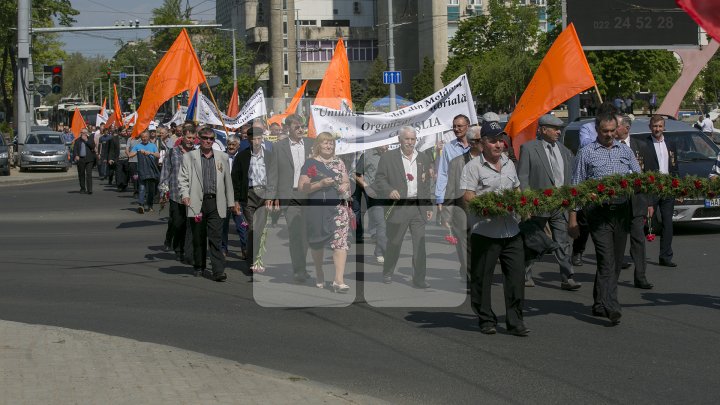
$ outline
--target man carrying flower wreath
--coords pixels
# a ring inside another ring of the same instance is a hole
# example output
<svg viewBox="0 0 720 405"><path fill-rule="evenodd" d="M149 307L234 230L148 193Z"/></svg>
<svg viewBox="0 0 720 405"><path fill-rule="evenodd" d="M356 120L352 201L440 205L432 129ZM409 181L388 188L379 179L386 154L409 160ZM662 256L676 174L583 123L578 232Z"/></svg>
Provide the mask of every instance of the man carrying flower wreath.
<svg viewBox="0 0 720 405"><path fill-rule="evenodd" d="M592 309L593 316L606 316L614 326L619 324L622 314L617 295L617 284L623 261L625 248L631 220L631 208L627 197L613 197L608 202L585 207L591 235L595 248L597 260L597 268L593 293L594 301ZM631 149L620 144L614 137L619 123L613 113L602 113L595 118L597 137L595 141L580 149L577 155L571 184L579 184L589 179L600 179L615 174L641 173L640 166ZM579 233L576 212L572 211L570 215L568 231L574 239Z"/></svg>

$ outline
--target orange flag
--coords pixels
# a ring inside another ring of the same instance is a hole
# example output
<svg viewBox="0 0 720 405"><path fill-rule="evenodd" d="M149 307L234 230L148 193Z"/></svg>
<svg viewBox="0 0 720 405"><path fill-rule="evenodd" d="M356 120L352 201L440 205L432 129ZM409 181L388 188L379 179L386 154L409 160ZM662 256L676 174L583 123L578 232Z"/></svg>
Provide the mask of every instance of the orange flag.
<svg viewBox="0 0 720 405"><path fill-rule="evenodd" d="M519 148L524 142L535 139L535 133L537 126L537 120L553 108L575 95L595 85L596 83L584 54L572 22L557 38L543 59L529 84L523 93L504 130L512 137L516 155L519 156Z"/></svg>
<svg viewBox="0 0 720 405"><path fill-rule="evenodd" d="M174 96L188 90L194 89L206 80L205 76L186 30L182 29L178 37L158 64L149 78L143 94L142 101L137 111L137 119L131 136L135 137L141 132L146 129L161 105Z"/></svg>
<svg viewBox="0 0 720 405"><path fill-rule="evenodd" d="M76 106L73 116L71 126L71 131L74 135L75 138L79 137L80 132L82 129L87 127L83 117L80 112Z"/></svg>
<svg viewBox="0 0 720 405"><path fill-rule="evenodd" d="M122 119L121 104L120 104L116 86L117 85L113 84L114 92L114 122L116 122L118 127L122 127Z"/></svg>
<svg viewBox="0 0 720 405"><path fill-rule="evenodd" d="M346 50L342 38L339 38L338 42L334 51L333 57L327 69L315 99L314 104L340 110L347 108L352 109L352 102L350 80L350 73ZM314 138L316 135L311 116L309 123L308 136Z"/></svg>
<svg viewBox="0 0 720 405"><path fill-rule="evenodd" d="M287 116L295 113L298 105L304 94L308 81L306 80L297 91L294 96L284 113L275 115L268 119L268 125L275 123L282 125L284 120Z"/></svg>
<svg viewBox="0 0 720 405"><path fill-rule="evenodd" d="M105 98L104 97L100 113L101 116L105 116L106 104L107 99Z"/></svg>
<svg viewBox="0 0 720 405"><path fill-rule="evenodd" d="M237 83L235 83L234 86L233 91L228 107L227 112L227 116L231 117L235 117L239 112L238 95Z"/></svg>

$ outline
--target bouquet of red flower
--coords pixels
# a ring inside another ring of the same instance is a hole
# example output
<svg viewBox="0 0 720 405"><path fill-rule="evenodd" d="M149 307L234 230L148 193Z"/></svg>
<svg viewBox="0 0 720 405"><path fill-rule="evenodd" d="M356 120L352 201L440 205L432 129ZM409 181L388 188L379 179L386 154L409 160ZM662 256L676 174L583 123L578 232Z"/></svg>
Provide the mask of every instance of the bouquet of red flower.
<svg viewBox="0 0 720 405"><path fill-rule="evenodd" d="M648 242L652 242L655 240L656 236L653 232L652 225L652 218L650 217L649 216L647 220L648 228L648 233L646 234L646 238Z"/></svg>

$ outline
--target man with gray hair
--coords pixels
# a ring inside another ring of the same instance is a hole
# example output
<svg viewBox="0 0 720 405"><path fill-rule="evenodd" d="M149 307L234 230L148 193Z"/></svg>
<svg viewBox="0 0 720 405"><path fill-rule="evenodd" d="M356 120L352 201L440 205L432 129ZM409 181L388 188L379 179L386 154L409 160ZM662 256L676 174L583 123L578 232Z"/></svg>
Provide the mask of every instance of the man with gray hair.
<svg viewBox="0 0 720 405"><path fill-rule="evenodd" d="M426 222L432 219L431 162L425 154L418 153L415 147L418 138L414 127L402 126L398 132L399 148L385 153L380 159L373 187L380 198L393 200L393 204L387 208L385 217L387 222L387 244L383 269L383 283L392 284L392 277L399 257L403 239L408 227L411 233L413 248L413 286L417 288L427 288L431 286L425 281L426 267L425 230Z"/></svg>

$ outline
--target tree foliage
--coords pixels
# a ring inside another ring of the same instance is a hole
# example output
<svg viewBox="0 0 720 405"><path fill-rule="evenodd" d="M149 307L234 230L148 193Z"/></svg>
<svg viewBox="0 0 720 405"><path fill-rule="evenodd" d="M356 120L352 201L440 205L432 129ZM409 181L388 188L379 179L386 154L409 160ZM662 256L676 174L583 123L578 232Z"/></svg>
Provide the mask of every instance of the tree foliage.
<svg viewBox="0 0 720 405"><path fill-rule="evenodd" d="M181 10L181 6L182 0L164 0L161 6L152 10L153 17L152 20L153 25L169 25L186 24L190 23L190 16L185 13ZM180 32L181 28L174 28L172 29L162 29L152 30L152 48L157 51L165 51L170 47Z"/></svg>
<svg viewBox="0 0 720 405"><path fill-rule="evenodd" d="M421 100L435 92L434 85L434 70L433 61L428 57L423 58L423 65L418 75L413 78L412 85L412 99L416 101Z"/></svg>
<svg viewBox="0 0 720 405"><path fill-rule="evenodd" d="M5 112L6 120L10 120L12 116L14 95L16 91L16 82L14 74L17 68L17 30L18 8L17 0L3 0L0 4L0 40L2 48L0 55L0 97L2 101L0 108ZM75 22L73 16L77 15L78 11L73 9L69 0L33 0L31 12L32 26L37 27L45 27L54 26L55 22L64 26L68 26ZM31 42L31 53L34 65L39 66L46 64L54 64L65 58L65 53L60 49L61 44L57 39L57 34L35 34Z"/></svg>
<svg viewBox="0 0 720 405"><path fill-rule="evenodd" d="M353 104L355 109L359 111L368 111L372 110L367 104L371 101L387 96L389 92L388 85L383 83L383 71L387 70L387 65L381 58L376 58L370 70L367 75L366 79L362 81L365 90L359 95L356 95L353 91Z"/></svg>

